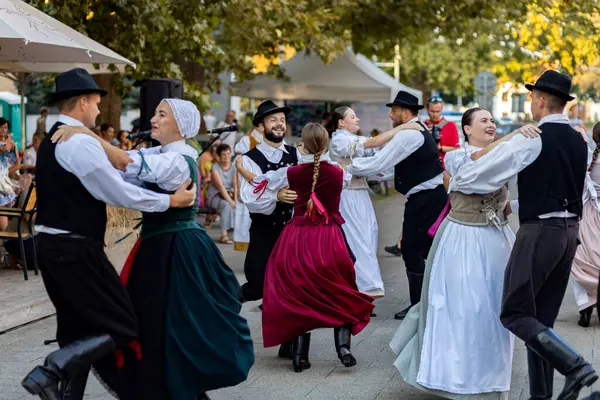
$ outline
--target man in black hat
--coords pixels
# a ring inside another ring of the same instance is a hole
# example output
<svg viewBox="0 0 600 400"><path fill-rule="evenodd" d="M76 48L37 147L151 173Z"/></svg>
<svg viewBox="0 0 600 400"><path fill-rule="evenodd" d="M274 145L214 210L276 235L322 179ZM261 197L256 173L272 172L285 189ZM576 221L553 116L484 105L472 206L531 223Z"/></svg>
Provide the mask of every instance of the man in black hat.
<svg viewBox="0 0 600 400"><path fill-rule="evenodd" d="M569 279L571 265L578 243L578 221L582 214L582 199L586 172L591 160L591 152L581 134L572 128L564 112L567 102L575 98L570 95L571 78L549 69L532 85L524 85L531 91L532 115L541 131L541 136L530 139L518 134L503 142L497 142L472 156L476 161L454 176L449 189L467 193L475 181L482 194L500 189L512 176L518 175L518 209L520 226L506 271L500 319L505 327L525 342L528 352L530 395L532 399L551 399L553 392L553 370L557 370L566 377L565 385L558 399L567 400L576 399L580 390L596 381L598 377L592 366L552 330L560 308ZM482 174L483 169L493 169L503 174L492 182ZM494 157L484 157L493 149Z"/></svg>
<svg viewBox="0 0 600 400"><path fill-rule="evenodd" d="M131 301L117 273L104 252L104 241L107 219L106 204L148 212L160 212L172 207L188 207L195 199L195 189L186 190L185 185L173 195L158 194L124 182L117 170L112 166L102 146L109 150L113 147L84 134L76 134L68 141L57 144L52 142L52 137L61 125L93 127L99 113L98 104L107 92L99 88L91 76L84 69L73 69L56 77L56 91L49 99L58 106L60 116L40 146L36 166L38 210L36 224L39 263L45 287L56 310L57 326L56 337L60 348L47 356L43 366L36 367L23 379L22 384L28 392L47 400L69 399L80 400L83 396L91 364L102 374L103 368L116 368L112 352L134 342L137 336L137 321Z"/></svg>
<svg viewBox="0 0 600 400"><path fill-rule="evenodd" d="M373 157L356 158L348 168L348 172L361 176L371 176L394 168L395 189L407 197L402 230L401 250L406 268L409 285L410 306L394 315L396 319L404 319L410 308L420 301L426 257L432 244L432 238L426 233L438 217L447 203L448 197L443 184L443 171L437 146L430 132L418 119L418 111L424 107L418 104L418 98L407 92L400 91L393 102L386 105L391 108L390 117L395 127L402 124L413 122L420 123L424 131L412 130L401 131Z"/></svg>
<svg viewBox="0 0 600 400"><path fill-rule="evenodd" d="M293 204L297 196L295 192L285 189L275 192L267 190L261 195L257 197L254 185L242 179L240 191L241 199L248 209L251 219L250 232L250 239L244 265L244 271L247 281L241 286L240 295L240 302L262 300L265 271L271 253L285 225L292 217ZM286 117L292 110L288 107L279 107L272 101L268 100L260 104L253 120L253 125L257 127L263 132L264 140L253 149L247 152L242 158L243 167L254 174L259 175L285 167L297 165L300 155L295 147L287 145L284 141L286 130ZM279 353L281 357L291 357L291 345L283 344Z"/></svg>
<svg viewBox="0 0 600 400"><path fill-rule="evenodd" d="M250 228L250 241L244 267L247 282L241 286L240 298L242 302L263 299L263 285L265 270L271 251L285 225L292 215L293 204L296 197L295 192L285 189L278 192L265 191L263 195L258 199L253 185L244 180L241 185L240 194L249 211L252 222ZM243 156L243 167L258 175L284 167L296 165L300 157L295 147L285 144L284 139L286 128L286 117L292 110L288 107L279 107L272 101L268 100L260 104L253 120L253 124L263 132L264 140Z"/></svg>

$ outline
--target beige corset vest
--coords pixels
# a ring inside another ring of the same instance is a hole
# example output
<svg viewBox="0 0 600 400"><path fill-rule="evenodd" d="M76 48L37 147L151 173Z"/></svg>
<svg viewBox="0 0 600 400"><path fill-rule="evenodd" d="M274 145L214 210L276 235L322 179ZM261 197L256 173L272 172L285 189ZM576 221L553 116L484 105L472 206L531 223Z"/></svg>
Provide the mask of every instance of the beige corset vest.
<svg viewBox="0 0 600 400"><path fill-rule="evenodd" d="M453 192L450 194L451 208L448 219L461 224L483 226L492 223L499 225L504 225L509 223L504 214L504 211L508 197L508 190L506 186L501 189L493 193L487 194L465 194L458 192Z"/></svg>
<svg viewBox="0 0 600 400"><path fill-rule="evenodd" d="M365 177L352 176L351 182L349 186L344 189L354 190L361 189L367 189L368 187L367 181ZM345 166L351 164L352 160L350 157L345 157L343 158L336 158L334 161L339 163L340 165Z"/></svg>

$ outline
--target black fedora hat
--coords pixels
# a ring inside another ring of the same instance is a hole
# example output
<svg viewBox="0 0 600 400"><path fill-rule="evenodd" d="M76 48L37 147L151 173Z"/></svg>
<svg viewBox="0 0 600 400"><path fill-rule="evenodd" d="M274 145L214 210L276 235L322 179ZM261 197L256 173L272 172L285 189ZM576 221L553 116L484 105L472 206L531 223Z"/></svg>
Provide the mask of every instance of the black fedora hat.
<svg viewBox="0 0 600 400"><path fill-rule="evenodd" d="M268 100L261 103L258 108L253 119L253 125L258 126L263 120L267 116L275 113L282 112L287 116L291 111L291 108L286 106L282 107L277 106L273 101Z"/></svg>
<svg viewBox="0 0 600 400"><path fill-rule="evenodd" d="M554 70L547 70L542 74L534 84L526 84L525 86L529 91L539 90L569 101L575 99L570 94L572 83L571 79L568 75L562 74Z"/></svg>
<svg viewBox="0 0 600 400"><path fill-rule="evenodd" d="M418 104L419 101L417 97L405 91L399 91L396 96L393 102L386 104L387 107L391 107L395 105L401 107L417 111L425 107Z"/></svg>
<svg viewBox="0 0 600 400"><path fill-rule="evenodd" d="M107 93L107 91L100 88L92 77L85 69L80 68L76 68L60 74L55 78L56 91L48 95L48 102L53 103L73 97L86 94L97 93L104 97Z"/></svg>

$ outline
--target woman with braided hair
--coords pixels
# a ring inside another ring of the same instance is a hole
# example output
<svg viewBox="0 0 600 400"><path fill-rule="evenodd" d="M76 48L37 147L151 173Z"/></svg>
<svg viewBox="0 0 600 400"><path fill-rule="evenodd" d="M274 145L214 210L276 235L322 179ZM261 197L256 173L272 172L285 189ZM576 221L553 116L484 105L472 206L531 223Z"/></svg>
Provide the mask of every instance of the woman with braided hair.
<svg viewBox="0 0 600 400"><path fill-rule="evenodd" d="M349 249L341 226L344 222L339 210L342 189L350 183L351 176L327 157L328 133L321 125L309 123L302 130L302 156L298 166L283 168L257 176L237 166L242 176L263 190L276 191L287 186L297 193L293 217L284 229L272 252L267 266L264 284L263 311L263 337L265 347L272 347L293 340L293 367L297 373L311 366L308 358L310 331L320 328L334 328L334 339L338 358L347 368L356 365L356 360L350 350L350 337L359 333L370 322L370 315L374 307L372 297L359 291L357 287L352 253Z"/></svg>
<svg viewBox="0 0 600 400"><path fill-rule="evenodd" d="M600 161L599 157L600 151L600 122L593 127L593 139L596 145L586 179L586 189L584 193L582 218L580 222L579 233L581 244L577 249L571 270L574 279L573 285L576 301L580 314L579 325L587 328L590 324L593 310L597 303L598 284L600 269L600 241L598 233L600 229Z"/></svg>

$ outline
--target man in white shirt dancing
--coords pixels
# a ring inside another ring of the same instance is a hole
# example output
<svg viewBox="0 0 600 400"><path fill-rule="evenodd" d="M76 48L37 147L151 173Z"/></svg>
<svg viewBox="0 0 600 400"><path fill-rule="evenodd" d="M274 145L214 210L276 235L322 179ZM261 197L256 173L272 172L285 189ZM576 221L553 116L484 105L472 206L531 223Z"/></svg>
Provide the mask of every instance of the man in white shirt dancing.
<svg viewBox="0 0 600 400"><path fill-rule="evenodd" d="M443 171L437 146L430 132L418 119L418 111L424 107L418 104L418 98L407 92L401 90L392 103L386 105L391 108L390 116L395 127L406 123L415 122L421 124L425 130L405 130L395 135L388 144L372 157L355 158L347 169L351 174L361 176L373 176L394 169L395 189L407 197L402 230L401 250L406 268L409 285L410 306L395 314L395 319L404 319L410 308L420 301L426 258L433 241L427 233L445 207L448 197L443 185Z"/></svg>
<svg viewBox="0 0 600 400"><path fill-rule="evenodd" d="M186 191L189 181L173 195L161 194L146 190L125 182L109 160L102 146L110 146L84 134L74 135L71 140L56 145L51 138L61 125L92 127L99 112L98 103L107 92L99 88L91 76L84 69L74 69L56 77L56 91L50 99L58 105L60 113L58 120L40 146L36 167L38 214L36 223L39 263L45 287L56 310L57 324L57 341L61 348L47 355L43 366L35 367L21 383L28 392L45 400L80 400L83 396L91 364L102 375L102 368L117 368L111 353L129 344L134 352L138 326L131 301L123 284L104 252L104 238L107 220L106 204L148 212L160 212L172 207L187 207L194 202L196 194L195 188Z"/></svg>

